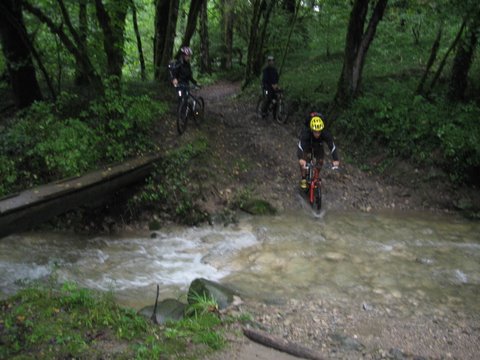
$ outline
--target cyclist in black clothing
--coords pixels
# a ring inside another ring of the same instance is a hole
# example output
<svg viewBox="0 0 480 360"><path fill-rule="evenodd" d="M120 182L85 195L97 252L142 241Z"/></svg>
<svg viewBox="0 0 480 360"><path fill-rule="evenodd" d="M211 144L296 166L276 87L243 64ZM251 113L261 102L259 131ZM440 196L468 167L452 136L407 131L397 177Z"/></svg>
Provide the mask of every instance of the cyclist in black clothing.
<svg viewBox="0 0 480 360"><path fill-rule="evenodd" d="M196 87L198 85L197 81L193 77L190 61L191 57L193 53L191 48L187 46L183 46L180 50L180 59L173 64L170 68L170 72L171 80L172 84L176 87L188 87L191 81Z"/></svg>
<svg viewBox="0 0 480 360"><path fill-rule="evenodd" d="M266 97L266 101L264 101L262 108L262 117L265 118L268 114L268 108L272 100L276 98L276 92L279 88L278 81L279 83L279 75L274 63L274 57L270 55L267 59L267 66L263 69L262 80L262 86L264 93Z"/></svg>
<svg viewBox="0 0 480 360"><path fill-rule="evenodd" d="M334 143L333 137L330 132L324 129L325 125L322 119L323 115L316 112L311 112L300 135L297 151L297 157L299 161L301 176L300 188L307 189L306 170L307 157L313 152L314 157L317 159L317 167L321 168L323 164L324 152L323 144L326 143L330 150L333 159L332 163L333 167L338 167L340 163L339 161L338 152Z"/></svg>

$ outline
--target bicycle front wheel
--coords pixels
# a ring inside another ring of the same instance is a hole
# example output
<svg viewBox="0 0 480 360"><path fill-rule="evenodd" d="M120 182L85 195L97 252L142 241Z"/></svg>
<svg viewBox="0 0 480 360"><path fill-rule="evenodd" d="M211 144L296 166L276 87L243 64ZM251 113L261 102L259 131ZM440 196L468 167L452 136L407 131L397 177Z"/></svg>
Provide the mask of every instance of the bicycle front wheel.
<svg viewBox="0 0 480 360"><path fill-rule="evenodd" d="M322 198L321 187L320 182L317 186L315 190L315 206L317 210L321 210L322 204Z"/></svg>
<svg viewBox="0 0 480 360"><path fill-rule="evenodd" d="M204 119L204 113L205 109L204 104L204 99L201 97L197 97L195 107L193 113L193 117L196 125L199 126L200 126Z"/></svg>
<svg viewBox="0 0 480 360"><path fill-rule="evenodd" d="M280 98L276 105L276 109L275 116L276 121L280 124L285 124L287 120L288 116L288 112L287 110L286 103L281 99Z"/></svg>
<svg viewBox="0 0 480 360"><path fill-rule="evenodd" d="M189 109L188 105L188 101L186 99L182 99L178 107L177 116L177 131L179 135L183 134L187 128L188 116Z"/></svg>

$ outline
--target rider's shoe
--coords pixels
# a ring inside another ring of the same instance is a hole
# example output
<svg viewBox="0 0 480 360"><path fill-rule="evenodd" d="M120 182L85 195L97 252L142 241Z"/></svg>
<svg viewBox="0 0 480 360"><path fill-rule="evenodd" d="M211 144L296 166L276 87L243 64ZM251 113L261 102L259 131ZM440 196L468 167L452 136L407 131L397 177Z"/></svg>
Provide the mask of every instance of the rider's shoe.
<svg viewBox="0 0 480 360"><path fill-rule="evenodd" d="M300 188L303 189L307 189L308 185L307 187L307 183L306 179L301 179L300 184Z"/></svg>

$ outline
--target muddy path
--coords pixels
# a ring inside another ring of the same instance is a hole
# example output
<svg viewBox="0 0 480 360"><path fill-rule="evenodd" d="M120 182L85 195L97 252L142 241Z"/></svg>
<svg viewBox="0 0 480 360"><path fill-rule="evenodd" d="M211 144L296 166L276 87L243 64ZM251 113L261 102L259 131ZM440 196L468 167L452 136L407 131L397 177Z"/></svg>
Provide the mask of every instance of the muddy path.
<svg viewBox="0 0 480 360"><path fill-rule="evenodd" d="M201 130L207 134L212 153L212 162L206 166L212 170L214 181L202 205L208 212L215 212L231 202L233 198L243 191L250 196L266 200L279 210L297 208L304 206L298 191L299 173L296 157L297 138L306 114L292 114L286 125L279 125L270 120L265 121L255 116L255 99L249 99L240 95L240 83L219 82L199 90L199 95L204 97L206 104L206 120ZM331 158L327 151L325 165L322 170L324 206L325 210L359 210L368 212L390 210L423 210L448 212L458 210L458 203L480 204L479 189L454 188L445 181L445 176L437 170L416 168L400 160L381 176L360 170L348 154L352 152L352 144L345 143L343 139L333 134L341 158L341 171L331 171ZM183 136L177 136L172 121L167 132L175 144L188 142L198 135L198 130L191 126ZM377 160L372 158L370 166L375 167Z"/></svg>

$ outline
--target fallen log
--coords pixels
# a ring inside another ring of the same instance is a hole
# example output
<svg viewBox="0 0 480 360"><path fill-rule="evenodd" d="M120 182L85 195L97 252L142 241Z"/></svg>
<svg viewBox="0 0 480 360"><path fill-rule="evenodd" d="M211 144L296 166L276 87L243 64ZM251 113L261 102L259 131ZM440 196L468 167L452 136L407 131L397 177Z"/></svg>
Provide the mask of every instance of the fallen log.
<svg viewBox="0 0 480 360"><path fill-rule="evenodd" d="M275 349L292 355L298 357L306 359L315 360L323 360L326 358L321 354L314 350L278 337L272 335L260 330L249 328L243 328L243 332L245 336L254 341L261 344Z"/></svg>

